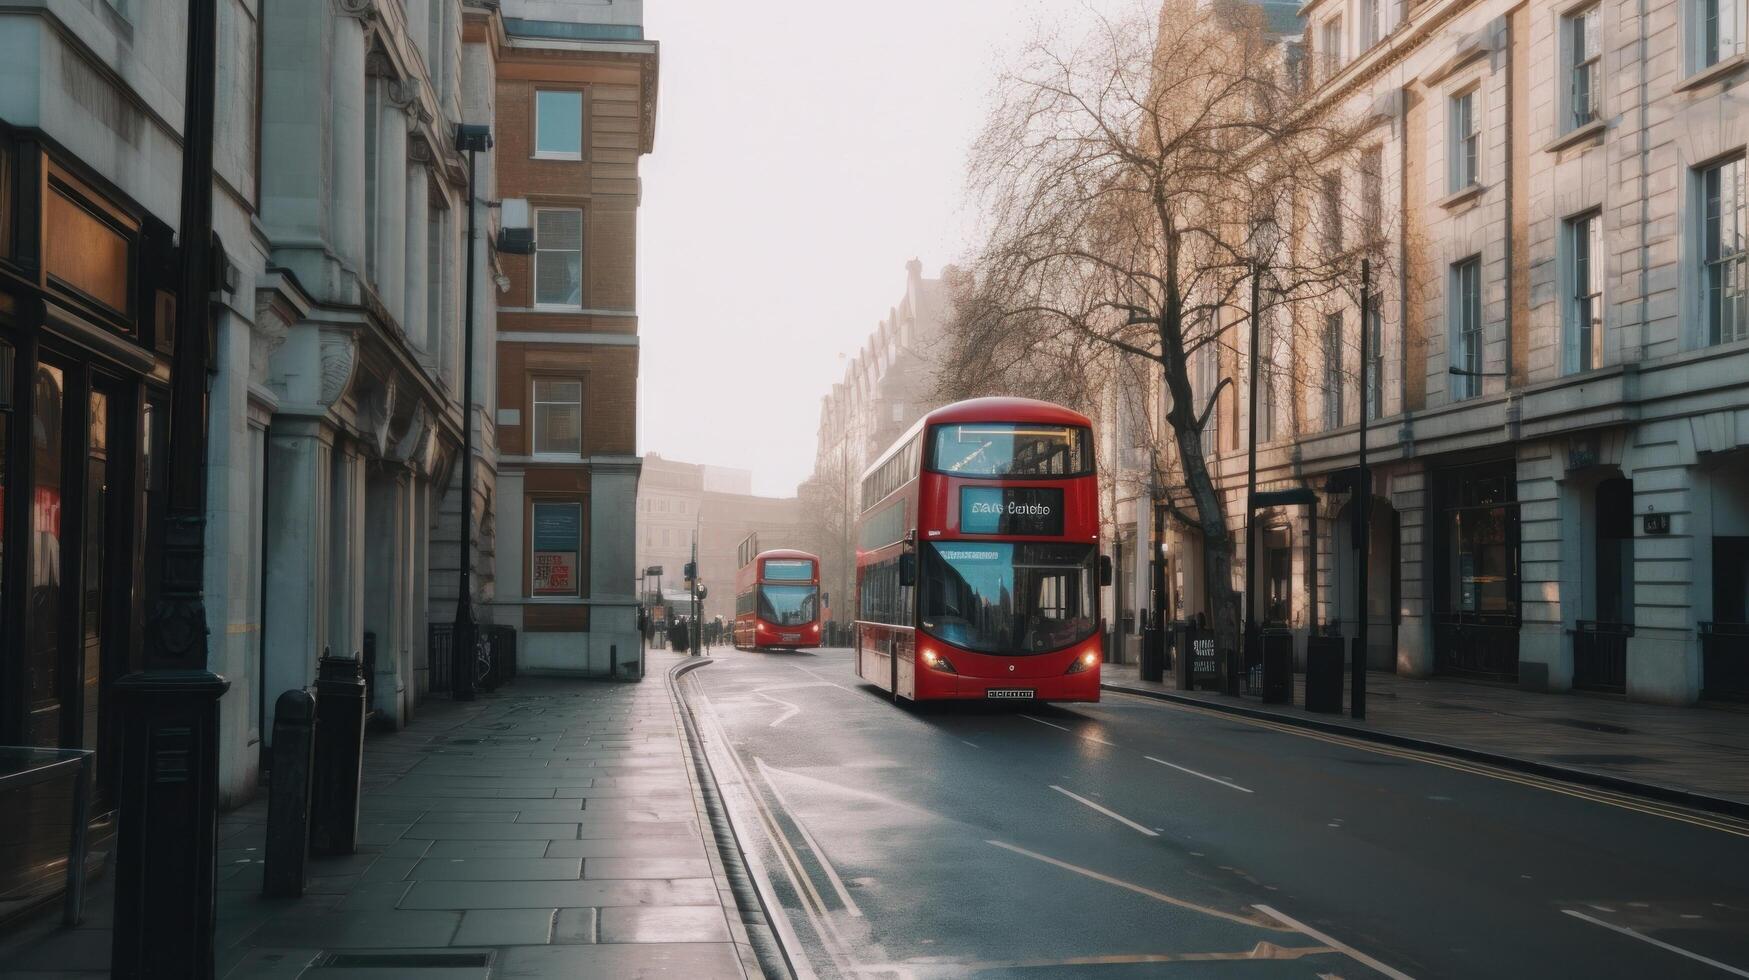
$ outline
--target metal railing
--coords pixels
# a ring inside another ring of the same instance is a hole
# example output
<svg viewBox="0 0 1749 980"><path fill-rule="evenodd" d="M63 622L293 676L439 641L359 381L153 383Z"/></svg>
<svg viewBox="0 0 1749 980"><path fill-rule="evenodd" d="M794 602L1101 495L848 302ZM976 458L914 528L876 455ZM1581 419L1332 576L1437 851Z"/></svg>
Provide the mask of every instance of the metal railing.
<svg viewBox="0 0 1749 980"><path fill-rule="evenodd" d="M1702 622L1698 624L1702 655L1702 697L1706 699L1749 702L1749 623Z"/></svg>
<svg viewBox="0 0 1749 980"><path fill-rule="evenodd" d="M1518 675L1519 624L1515 616L1480 615L1471 613L1435 614L1434 623L1435 666L1438 673L1501 680L1516 680Z"/></svg>
<svg viewBox="0 0 1749 980"><path fill-rule="evenodd" d="M476 689L491 691L515 678L517 671L517 640L515 628L503 625L475 624L475 655L472 659ZM453 623L431 623L428 627L428 655L431 693L453 693L455 664Z"/></svg>
<svg viewBox="0 0 1749 980"><path fill-rule="evenodd" d="M1575 689L1614 693L1625 693L1627 642L1634 632L1633 624L1579 620L1574 626L1574 664L1573 685Z"/></svg>

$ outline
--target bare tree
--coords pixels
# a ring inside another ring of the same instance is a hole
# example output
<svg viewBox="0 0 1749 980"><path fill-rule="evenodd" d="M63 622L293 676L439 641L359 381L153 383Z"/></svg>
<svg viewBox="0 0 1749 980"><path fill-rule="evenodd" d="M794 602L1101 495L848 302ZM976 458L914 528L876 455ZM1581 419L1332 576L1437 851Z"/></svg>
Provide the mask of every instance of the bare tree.
<svg viewBox="0 0 1749 980"><path fill-rule="evenodd" d="M1247 294L1255 269L1265 268L1269 302L1286 304L1344 291L1354 280L1355 258L1377 230L1359 227L1350 245L1338 234L1318 247L1300 247L1301 232L1317 215L1322 173L1355 151L1358 129L1307 110L1255 6L1169 0L1156 12L1102 20L1084 39L1039 38L1000 82L995 109L974 146L970 177L986 219L985 242L958 293L949 363L973 389L1002 383L1016 375L1069 387L1090 383L1091 350L1108 348L1159 370L1170 453L1155 452L1148 471L1154 487L1176 480L1186 498L1157 497L1177 521L1200 531L1213 623L1221 649L1237 649L1239 601L1233 584L1234 550L1226 503L1205 459L1202 435L1228 377L1198 388L1189 364L1201 351L1239 350L1233 335L1253 315Z"/></svg>

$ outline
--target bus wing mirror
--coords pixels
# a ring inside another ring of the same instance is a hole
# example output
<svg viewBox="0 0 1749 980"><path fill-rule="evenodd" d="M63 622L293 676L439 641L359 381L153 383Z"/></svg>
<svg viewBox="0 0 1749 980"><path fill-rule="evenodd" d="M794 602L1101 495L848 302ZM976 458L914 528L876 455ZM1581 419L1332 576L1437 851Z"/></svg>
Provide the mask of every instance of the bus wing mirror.
<svg viewBox="0 0 1749 980"><path fill-rule="evenodd" d="M916 557L914 553L905 552L899 556L899 583L901 587L913 587L916 583Z"/></svg>
<svg viewBox="0 0 1749 980"><path fill-rule="evenodd" d="M829 607L831 603L831 599L829 591L821 593L820 602L822 606Z"/></svg>
<svg viewBox="0 0 1749 980"><path fill-rule="evenodd" d="M1100 584L1103 586L1110 586L1113 581L1113 565L1109 555L1100 555L1099 568Z"/></svg>

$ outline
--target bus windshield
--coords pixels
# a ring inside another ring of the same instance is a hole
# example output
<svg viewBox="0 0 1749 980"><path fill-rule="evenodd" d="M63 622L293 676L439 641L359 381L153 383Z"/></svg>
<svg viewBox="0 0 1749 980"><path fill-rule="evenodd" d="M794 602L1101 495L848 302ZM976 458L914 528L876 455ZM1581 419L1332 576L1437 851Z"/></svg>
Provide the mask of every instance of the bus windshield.
<svg viewBox="0 0 1749 980"><path fill-rule="evenodd" d="M919 619L923 630L945 642L977 652L1016 655L1057 651L1091 636L1096 631L1095 611L1096 557L1092 544L952 542L930 542L923 547L919 581Z"/></svg>
<svg viewBox="0 0 1749 980"><path fill-rule="evenodd" d="M813 586L765 585L760 587L759 619L777 626L796 626L809 624L817 618L817 589Z"/></svg>
<svg viewBox="0 0 1749 980"><path fill-rule="evenodd" d="M1087 475L1093 471L1089 430L1085 428L1024 423L939 424L934 430L930 460L930 469L956 476L985 477L1063 477Z"/></svg>

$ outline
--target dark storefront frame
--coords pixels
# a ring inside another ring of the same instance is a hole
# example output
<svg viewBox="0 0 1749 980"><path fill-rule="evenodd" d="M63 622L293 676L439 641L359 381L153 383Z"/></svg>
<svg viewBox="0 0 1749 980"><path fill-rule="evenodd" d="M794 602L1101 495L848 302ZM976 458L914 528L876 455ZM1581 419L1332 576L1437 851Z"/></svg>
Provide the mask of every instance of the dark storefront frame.
<svg viewBox="0 0 1749 980"><path fill-rule="evenodd" d="M113 680L139 667L148 588L145 483L148 449L145 405L161 397L170 377L167 357L175 264L170 229L44 137L0 125L0 366L11 389L0 408L0 678L0 743L94 749L97 754L93 813L100 832L112 820L119 763L117 709L110 692ZM29 893L38 884L57 886L64 867L65 811L53 795L66 789L49 785L28 799L0 800L11 830L0 837L0 891Z"/></svg>
<svg viewBox="0 0 1749 980"><path fill-rule="evenodd" d="M1434 665L1436 673L1515 682L1518 672L1519 631L1521 623L1521 559L1519 506L1516 494L1516 467L1513 458L1452 461L1429 471L1433 520L1427 543L1432 558L1433 590ZM1487 548L1500 548L1498 570L1487 564Z"/></svg>

